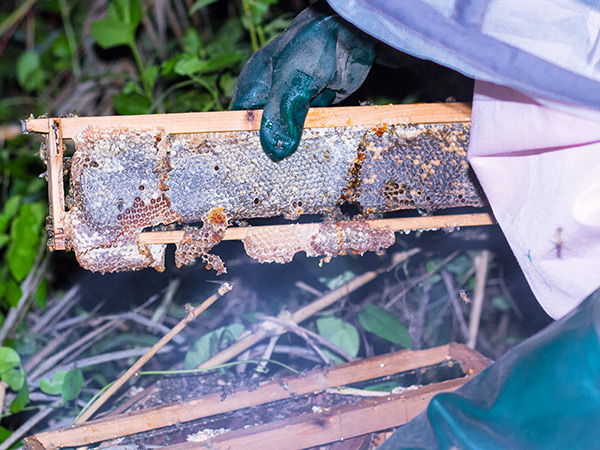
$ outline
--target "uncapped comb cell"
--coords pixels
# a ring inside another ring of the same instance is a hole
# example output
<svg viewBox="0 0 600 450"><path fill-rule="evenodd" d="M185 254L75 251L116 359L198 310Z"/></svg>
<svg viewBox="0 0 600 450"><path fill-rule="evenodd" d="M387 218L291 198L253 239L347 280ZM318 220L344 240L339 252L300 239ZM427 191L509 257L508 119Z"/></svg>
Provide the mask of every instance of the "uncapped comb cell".
<svg viewBox="0 0 600 450"><path fill-rule="evenodd" d="M293 220L302 214L320 214L325 221L308 235L290 229L286 232L270 230L252 233L244 240L247 253L261 261L289 261L297 251L303 251L312 256L331 256L353 252L378 251L394 243L393 232L388 229L375 229L363 222L333 223L341 217L339 206L348 202L366 218L400 209L417 209L427 212L442 208L484 205L466 160L469 131L468 123L451 124L383 125L374 128L361 126L306 129L298 152L275 164L262 151L257 132L169 134L160 129L94 128L88 125L75 136L76 149L71 165L70 208L65 217L67 244L74 250L81 266L99 272L140 269L146 267L164 268L164 244L146 245L140 238L141 232L161 226L183 227L183 239L177 244L176 261L178 266L200 258L219 273L226 271L223 262L210 252L234 220L280 216Z"/></svg>

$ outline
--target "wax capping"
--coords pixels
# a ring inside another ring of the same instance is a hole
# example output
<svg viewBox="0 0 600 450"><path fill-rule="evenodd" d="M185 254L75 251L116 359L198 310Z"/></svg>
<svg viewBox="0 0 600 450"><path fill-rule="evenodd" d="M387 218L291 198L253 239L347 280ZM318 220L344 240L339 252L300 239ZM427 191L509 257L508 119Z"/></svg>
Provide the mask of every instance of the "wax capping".
<svg viewBox="0 0 600 450"><path fill-rule="evenodd" d="M258 132L168 134L158 128L144 130L85 126L74 138L76 149L71 162L70 188L65 219L65 240L83 267L93 271L108 272L152 267L163 270L166 244L144 244L141 233L169 225L183 230L182 240L176 244L175 261L178 267L201 258L208 267L221 273L226 270L219 257L210 250L222 240L225 231L235 220L281 216L294 220L304 213L323 216L323 223L306 231L298 227L276 232L272 230L249 233L244 242L247 253L262 262L287 262L296 252L304 251L310 256L329 257L352 252L380 251L394 243L394 231L370 227L367 221L338 222L340 204L353 204L366 218L400 209L416 209L427 211L460 206L482 206L484 201L466 160L469 122L452 124L382 125L374 128L361 126L305 129L298 152L280 162L272 162L261 149Z"/></svg>

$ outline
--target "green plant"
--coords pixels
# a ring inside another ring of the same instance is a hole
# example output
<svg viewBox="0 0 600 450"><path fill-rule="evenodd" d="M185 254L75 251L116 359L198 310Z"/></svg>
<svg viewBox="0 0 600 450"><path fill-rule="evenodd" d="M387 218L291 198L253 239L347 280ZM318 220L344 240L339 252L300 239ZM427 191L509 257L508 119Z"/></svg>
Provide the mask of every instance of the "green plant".
<svg viewBox="0 0 600 450"><path fill-rule="evenodd" d="M47 215L46 182L39 176L46 170L33 150L40 145L39 137L5 133L15 123L31 114L56 116L76 111L83 115L221 110L227 108L239 72L252 52L278 34L288 23L293 14L285 15L275 0L198 0L189 11L178 10L174 15L148 8L148 3L137 0L106 0L104 13L98 14L89 2L60 0L10 0L0 4L0 54L5 63L0 66L0 167L0 347L0 379L5 385L0 390L10 398L10 409L4 414L14 414L41 404L29 402L29 390L62 397L63 404L73 404L72 400L89 394L81 391L83 379L102 381L104 371L60 370L51 377L29 384L22 362L39 351L46 339L24 333L29 320L27 312L33 298L43 308L50 288L46 272L44 224ZM216 341L209 336L211 345L223 344L239 332L232 324ZM189 358L202 358L203 341L194 346ZM0 427L0 441L11 432ZM143 345L141 336L136 345Z"/></svg>

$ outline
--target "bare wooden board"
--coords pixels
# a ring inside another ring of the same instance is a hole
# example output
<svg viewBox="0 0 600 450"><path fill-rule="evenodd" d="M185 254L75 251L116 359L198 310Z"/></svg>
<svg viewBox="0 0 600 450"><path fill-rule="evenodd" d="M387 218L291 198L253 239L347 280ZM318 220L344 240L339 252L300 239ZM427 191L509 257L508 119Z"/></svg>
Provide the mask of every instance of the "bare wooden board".
<svg viewBox="0 0 600 450"><path fill-rule="evenodd" d="M84 127L90 125L96 127L125 127L148 128L159 126L170 134L240 131L257 131L260 127L263 110L253 110L249 111L232 111L189 113L158 114L127 116L71 117L61 118L63 139L73 138ZM470 120L471 106L465 103L382 105L350 107L310 108L304 128L344 127L356 125L379 125L385 123L408 123L412 124L427 123L461 122ZM52 126L46 118L35 119L31 118L24 121L24 132L48 133Z"/></svg>
<svg viewBox="0 0 600 450"><path fill-rule="evenodd" d="M375 228L389 228L394 231L437 229L452 229L469 226L476 226L491 225L495 223L494 219L487 213L469 213L465 214L454 214L431 216L368 220L368 224ZM255 226L228 228L225 232L223 240L243 240L257 231L261 233L267 230L286 230L289 225L267 225L265 226ZM180 242L183 236L183 231L158 231L142 233L141 238L146 244L155 244L176 243ZM306 228L306 233L315 233L319 225L314 223L298 224L297 226Z"/></svg>
<svg viewBox="0 0 600 450"><path fill-rule="evenodd" d="M189 442L163 447L169 450L190 450L194 449L227 450L299 450L318 446L400 426L408 422L423 410L423 405L428 403L437 393L454 391L464 384L465 379L455 379L420 387L402 394L393 394L385 397L365 399L357 404L333 408L327 411L303 415L298 417L225 433L204 442Z"/></svg>
<svg viewBox="0 0 600 450"><path fill-rule="evenodd" d="M399 425L408 421L426 407L431 396L437 392L454 390L486 367L490 362L478 353L460 344L453 343L445 346L419 351L403 351L357 361L307 373L300 377L296 376L265 382L248 390L238 390L223 400L220 393L211 394L194 400L166 405L88 422L83 425L38 434L25 439L25 446L29 449L45 449L85 445L181 423L275 401L293 398L315 392L429 366L450 360L460 363L466 377L416 388L411 395L395 394L357 407L340 410L341 415L349 414L347 419L334 415L308 417L306 421L288 423L294 433L312 435L315 431L315 420L326 418L324 422L341 420L345 425L361 421L368 422L370 426L361 428L359 433L352 433L353 424L343 436L338 433L317 433L322 443L335 441L345 436L350 437ZM264 439L264 432L273 428L266 426L246 435L250 441ZM372 414L374 410L381 411L381 420L367 421L365 414ZM236 442L245 442L238 432L232 435ZM395 418L382 419L388 409L396 413L389 414ZM270 427L285 429L285 423ZM316 445L311 437L309 446Z"/></svg>

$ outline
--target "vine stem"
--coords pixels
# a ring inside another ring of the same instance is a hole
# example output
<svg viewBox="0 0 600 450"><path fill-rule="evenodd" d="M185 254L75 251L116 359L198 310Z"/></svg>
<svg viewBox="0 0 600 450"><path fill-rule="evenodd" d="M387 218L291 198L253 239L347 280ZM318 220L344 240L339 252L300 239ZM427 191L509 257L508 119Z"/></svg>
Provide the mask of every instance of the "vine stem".
<svg viewBox="0 0 600 450"><path fill-rule="evenodd" d="M258 41L257 33L249 5L248 0L241 0L242 5L243 7L244 13L248 21L248 30L250 34L251 43L253 52L257 52L260 47Z"/></svg>
<svg viewBox="0 0 600 450"><path fill-rule="evenodd" d="M146 96L150 99L153 97L150 87L147 82L146 75L145 77L146 70L145 70L141 56L135 44L130 44L129 46L132 52L135 61L137 66L140 77Z"/></svg>
<svg viewBox="0 0 600 450"><path fill-rule="evenodd" d="M59 0L60 9L63 22L65 28L65 32L71 53L71 60L73 72L77 78L80 74L81 70L78 58L78 47L76 38L75 34L70 18L70 13L69 6L66 0Z"/></svg>
<svg viewBox="0 0 600 450"><path fill-rule="evenodd" d="M22 19L37 1L38 0L27 0L4 20L0 25L0 37L15 25L22 20Z"/></svg>

